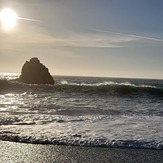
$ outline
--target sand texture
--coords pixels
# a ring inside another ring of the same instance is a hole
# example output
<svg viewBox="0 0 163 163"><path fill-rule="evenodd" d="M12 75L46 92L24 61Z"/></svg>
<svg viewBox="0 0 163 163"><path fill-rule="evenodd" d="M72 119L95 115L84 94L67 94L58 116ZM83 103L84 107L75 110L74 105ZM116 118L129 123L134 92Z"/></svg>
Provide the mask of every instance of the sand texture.
<svg viewBox="0 0 163 163"><path fill-rule="evenodd" d="M59 163L63 162L64 163L81 163L79 162L88 163L105 163L103 162L112 163L162 163L163 161L163 151L161 150L156 150L134 149L127 149L107 148L103 148L81 147L62 146L52 145L39 145L33 144L17 143L4 141L0 141L0 162L3 163L51 163L55 162Z"/></svg>

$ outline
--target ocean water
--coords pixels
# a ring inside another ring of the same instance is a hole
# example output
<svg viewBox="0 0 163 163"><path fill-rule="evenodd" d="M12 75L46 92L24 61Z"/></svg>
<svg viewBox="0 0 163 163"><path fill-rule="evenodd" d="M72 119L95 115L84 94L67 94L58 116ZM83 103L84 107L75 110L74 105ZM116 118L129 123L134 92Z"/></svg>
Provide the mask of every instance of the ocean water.
<svg viewBox="0 0 163 163"><path fill-rule="evenodd" d="M46 85L33 85L18 83L11 80L18 77L18 74L0 74L0 140L6 140L22 142L46 144L56 144L82 146L107 147L137 148L158 149L163 149L163 80L131 79L109 78L85 77L54 76L55 84L54 86Z"/></svg>

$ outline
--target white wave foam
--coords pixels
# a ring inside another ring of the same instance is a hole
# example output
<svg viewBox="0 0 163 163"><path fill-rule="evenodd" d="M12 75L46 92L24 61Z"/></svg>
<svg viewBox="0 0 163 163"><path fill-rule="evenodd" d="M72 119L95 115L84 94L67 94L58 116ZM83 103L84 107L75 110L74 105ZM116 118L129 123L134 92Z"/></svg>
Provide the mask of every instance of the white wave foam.
<svg viewBox="0 0 163 163"><path fill-rule="evenodd" d="M128 86L135 87L150 88L156 88L155 86L142 84L139 85L133 84L127 81L125 82L120 82L106 81L99 83L91 83L91 84L83 82L81 83L69 82L65 80L61 80L59 84L63 85L67 85L82 86L93 86L91 87L96 86L108 86L106 85L115 86L113 85L122 86Z"/></svg>

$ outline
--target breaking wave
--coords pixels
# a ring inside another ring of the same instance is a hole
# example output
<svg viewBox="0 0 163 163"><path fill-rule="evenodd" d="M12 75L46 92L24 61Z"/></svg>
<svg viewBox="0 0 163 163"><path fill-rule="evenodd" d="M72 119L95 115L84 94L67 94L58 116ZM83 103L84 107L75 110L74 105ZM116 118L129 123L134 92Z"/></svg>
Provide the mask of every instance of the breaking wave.
<svg viewBox="0 0 163 163"><path fill-rule="evenodd" d="M163 150L162 131L162 119L163 93L163 81L153 80L128 80L128 82L124 82L128 79L108 79L86 78L61 78L57 77L55 85L35 85L19 83L13 80L0 79L0 95L1 99L0 110L1 115L0 122L0 140L29 143L46 144L52 144L78 146L99 147L134 148L159 149Z"/></svg>
<svg viewBox="0 0 163 163"><path fill-rule="evenodd" d="M129 82L120 82L122 83L115 82L109 81L111 82L93 83L94 84L81 83L74 83L68 82L65 80L61 81L57 83L53 86L49 85L37 85L25 84L7 80L0 79L0 93L11 92L16 92L33 91L46 92L44 91L54 92L59 91L85 93L103 94L114 95L155 95L162 96L163 94L163 88L150 85L142 85L144 84L139 85L133 84Z"/></svg>

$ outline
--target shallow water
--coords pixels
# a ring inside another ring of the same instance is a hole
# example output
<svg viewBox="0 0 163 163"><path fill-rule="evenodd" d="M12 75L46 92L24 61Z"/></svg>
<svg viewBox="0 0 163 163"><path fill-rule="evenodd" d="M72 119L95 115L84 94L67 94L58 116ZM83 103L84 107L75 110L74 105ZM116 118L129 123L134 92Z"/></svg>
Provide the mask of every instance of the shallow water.
<svg viewBox="0 0 163 163"><path fill-rule="evenodd" d="M30 85L13 82L9 80L16 78L18 75L11 74L7 75L1 74L0 87L0 139L24 142L37 143L60 144L71 145L115 147L145 148L154 149L163 149L163 80L124 79L106 78L74 77L55 76L54 79L57 83L53 86L45 85Z"/></svg>

